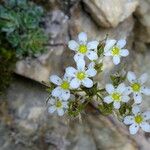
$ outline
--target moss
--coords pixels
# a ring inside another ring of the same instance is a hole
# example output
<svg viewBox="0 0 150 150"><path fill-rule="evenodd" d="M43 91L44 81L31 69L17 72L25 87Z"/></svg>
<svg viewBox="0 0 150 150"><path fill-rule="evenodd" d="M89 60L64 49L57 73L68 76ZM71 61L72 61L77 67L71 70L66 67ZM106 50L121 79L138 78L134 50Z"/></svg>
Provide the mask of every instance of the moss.
<svg viewBox="0 0 150 150"><path fill-rule="evenodd" d="M1 47L0 48L0 95L4 94L4 92L10 84L10 83L12 79L12 73L16 60L17 60L14 52L10 50L7 49L7 50Z"/></svg>
<svg viewBox="0 0 150 150"><path fill-rule="evenodd" d="M48 38L43 29L40 25L42 18L44 15L44 11L42 7L38 6L32 2L31 1L23 0L5 0L3 4L1 5L0 6L0 31L4 36L5 40L10 44L11 48L14 48L16 52L17 57L20 58L28 56L35 56L38 54L42 53L46 49L44 45L47 43Z"/></svg>

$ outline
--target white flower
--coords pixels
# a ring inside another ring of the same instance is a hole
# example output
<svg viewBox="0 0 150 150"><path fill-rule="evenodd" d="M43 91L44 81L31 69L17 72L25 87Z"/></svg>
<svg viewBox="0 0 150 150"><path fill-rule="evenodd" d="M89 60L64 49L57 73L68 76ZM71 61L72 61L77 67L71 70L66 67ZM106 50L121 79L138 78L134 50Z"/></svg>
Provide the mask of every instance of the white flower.
<svg viewBox="0 0 150 150"><path fill-rule="evenodd" d="M81 59L85 58L83 57L86 56L92 61L98 59L98 55L97 54L94 50L96 50L99 43L97 42L99 41L95 41L87 42L87 34L85 32L81 32L80 34L79 32L78 39L79 42L77 44L77 42L73 40L69 41L68 46L70 49L76 52L76 55L74 56L74 60L77 62Z"/></svg>
<svg viewBox="0 0 150 150"><path fill-rule="evenodd" d="M50 107L49 105L48 112L50 113L54 113L56 110L59 116L63 116L65 112L68 107L68 102L66 102L62 101L62 99L55 97L51 97L51 99L49 101Z"/></svg>
<svg viewBox="0 0 150 150"><path fill-rule="evenodd" d="M143 131L148 132L150 132L150 124L147 122L150 118L150 111L147 111L143 113L141 112L139 107L138 106L134 106L132 109L133 115L129 116L127 116L124 118L124 122L126 125L130 125L129 130L131 135L132 134L136 134L140 127L141 127Z"/></svg>
<svg viewBox="0 0 150 150"><path fill-rule="evenodd" d="M85 62L84 60L80 60L77 64L77 69L76 69L72 67L70 67L66 68L66 74L71 77L72 77L72 79L70 83L71 88L77 88L81 86L79 85L82 85L88 88L92 87L93 85L93 81L88 77L93 77L95 76L97 72L94 68L93 62L90 63L87 69L85 67Z"/></svg>
<svg viewBox="0 0 150 150"><path fill-rule="evenodd" d="M125 87L124 83L122 83L116 88L111 84L107 84L105 90L106 88L106 90L109 94L109 96L107 96L104 98L104 102L108 103L108 104L113 102L114 107L115 109L119 109L120 107L120 103L123 102L128 102L130 99L131 98L127 95L130 95L124 91L126 91L126 87Z"/></svg>
<svg viewBox="0 0 150 150"><path fill-rule="evenodd" d="M71 80L69 76L68 78L65 74L63 80L56 75L52 75L51 77L50 75L50 81L56 85L58 85L52 92L52 96L56 97L60 97L64 100L66 101L67 100L70 98L70 80Z"/></svg>
<svg viewBox="0 0 150 150"><path fill-rule="evenodd" d="M148 77L146 73L141 75L139 79L138 80L134 72L129 71L127 75L127 78L130 83L130 85L127 89L128 91L126 92L130 93L128 94L133 93L133 97L136 104L138 104L142 102L142 94L149 95L150 95L150 89L144 86L144 84L147 80Z"/></svg>
<svg viewBox="0 0 150 150"><path fill-rule="evenodd" d="M129 51L127 49L123 49L123 48L126 44L126 40L122 39L117 42L118 41L111 39L113 40L108 40L107 39L106 44L104 48L104 55L107 56L112 56L113 58L113 62L116 66L117 65L120 63L120 59L121 57L125 57L129 55Z"/></svg>

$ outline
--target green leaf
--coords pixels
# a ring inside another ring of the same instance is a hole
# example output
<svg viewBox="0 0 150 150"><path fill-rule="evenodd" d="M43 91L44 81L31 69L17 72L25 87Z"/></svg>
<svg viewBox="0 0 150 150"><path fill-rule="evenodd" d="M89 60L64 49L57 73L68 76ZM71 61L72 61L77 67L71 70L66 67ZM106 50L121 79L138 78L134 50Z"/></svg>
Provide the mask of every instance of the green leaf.
<svg viewBox="0 0 150 150"><path fill-rule="evenodd" d="M132 110L132 106L126 103L123 103L120 108L119 111L120 115L122 116L131 114Z"/></svg>
<svg viewBox="0 0 150 150"><path fill-rule="evenodd" d="M108 103L104 103L98 106L98 107L100 111L103 115L108 115L112 114L113 108L113 103L107 104Z"/></svg>
<svg viewBox="0 0 150 150"><path fill-rule="evenodd" d="M38 6L32 2L25 0L6 0L5 2L5 6L1 5L0 6L0 32L5 33L4 36L6 42L10 43L11 48L15 48L16 50L16 55L20 58L28 56L35 56L45 51L46 49L44 45L46 43L47 43L48 38L41 27L40 26L40 22L42 18L43 14L43 8Z"/></svg>
<svg viewBox="0 0 150 150"><path fill-rule="evenodd" d="M68 108L67 112L70 117L76 117L81 113L84 108L84 106L80 101L76 100L70 100L68 106Z"/></svg>
<svg viewBox="0 0 150 150"><path fill-rule="evenodd" d="M19 40L21 40L19 35L18 32L15 32L11 33L8 35L7 36L8 41L12 44L13 47L17 47L18 45L21 41Z"/></svg>
<svg viewBox="0 0 150 150"><path fill-rule="evenodd" d="M89 88L83 87L81 87L82 90L86 92L85 93L89 96L93 96L97 94L97 83L96 83L92 86L94 87Z"/></svg>
<svg viewBox="0 0 150 150"><path fill-rule="evenodd" d="M103 63L98 63L100 64L95 64L95 68L97 71L99 73L103 71L102 69L103 67Z"/></svg>
<svg viewBox="0 0 150 150"><path fill-rule="evenodd" d="M113 85L117 87L120 83L124 82L126 78L126 75L122 76L118 74L113 74L115 75L110 75L110 79L111 79Z"/></svg>
<svg viewBox="0 0 150 150"><path fill-rule="evenodd" d="M99 44L97 48L97 52L98 56L99 57L103 56L105 44L106 43L103 42L99 43Z"/></svg>

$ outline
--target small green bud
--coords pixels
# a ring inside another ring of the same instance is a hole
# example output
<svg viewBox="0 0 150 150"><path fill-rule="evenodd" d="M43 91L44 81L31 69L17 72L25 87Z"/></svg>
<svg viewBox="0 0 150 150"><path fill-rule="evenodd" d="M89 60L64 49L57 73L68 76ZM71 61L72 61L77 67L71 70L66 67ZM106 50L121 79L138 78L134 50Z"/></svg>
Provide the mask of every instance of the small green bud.
<svg viewBox="0 0 150 150"><path fill-rule="evenodd" d="M105 44L106 43L103 42L99 43L99 44L97 48L97 52L98 56L99 57L103 56Z"/></svg>
<svg viewBox="0 0 150 150"><path fill-rule="evenodd" d="M108 115L112 114L113 108L113 103L107 104L108 103L104 103L98 106L98 107L100 111L103 115Z"/></svg>

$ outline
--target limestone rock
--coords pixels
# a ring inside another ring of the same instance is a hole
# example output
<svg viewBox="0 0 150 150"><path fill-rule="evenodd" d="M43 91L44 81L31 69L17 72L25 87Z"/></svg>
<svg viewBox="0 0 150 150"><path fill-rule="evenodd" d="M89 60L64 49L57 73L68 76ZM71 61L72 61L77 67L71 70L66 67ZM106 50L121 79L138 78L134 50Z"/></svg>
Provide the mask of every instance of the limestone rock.
<svg viewBox="0 0 150 150"><path fill-rule="evenodd" d="M50 74L55 74L62 75L62 74L64 71L65 65L66 65L70 64L67 62L71 62L70 59L72 57L69 57L69 59L66 59L67 56L70 55L64 46L63 45L61 46L54 46L48 47L48 49L47 53L43 54L37 58L29 58L22 60L18 61L16 64L16 68L15 72L18 74L34 80L40 82L45 81L43 82L48 82Z"/></svg>
<svg viewBox="0 0 150 150"><path fill-rule="evenodd" d="M42 150L41 149L48 150L46 149L55 150L96 150L102 148L102 149L119 150L129 149L132 150L136 150L136 144L133 139L128 137L125 133L118 132L118 128L116 126L108 117L104 117L97 113L94 115L88 114L87 116L83 115L82 119L83 121L82 125L78 120L68 120L68 118L55 116L56 115L48 115L45 107L45 102L47 95L44 88L39 84L30 80L22 78L16 78L7 92L8 110L11 114L13 118L11 123L8 128L4 125L0 127L0 144L3 149L11 150L12 147L20 149ZM37 114L34 112L37 111ZM22 148L19 147L22 146Z"/></svg>
<svg viewBox="0 0 150 150"><path fill-rule="evenodd" d="M150 0L143 0L139 2L141 3L140 4L135 13L136 17L137 17L138 21L136 25L135 31L136 35L136 40L139 40L143 42L144 43L150 43L150 14L149 16L150 12Z"/></svg>
<svg viewBox="0 0 150 150"><path fill-rule="evenodd" d="M135 10L138 4L138 1L136 0L83 0L86 9L98 25L104 27L116 27L119 23L124 21L127 18L132 15L132 14Z"/></svg>
<svg viewBox="0 0 150 150"><path fill-rule="evenodd" d="M118 39L123 38L128 39L132 34L133 27L134 25L134 21L132 17L127 18L125 21L120 24L115 28L108 28L108 29L96 26L96 25L89 16L88 14L83 11L79 5L76 5L71 11L71 17L69 23L69 28L71 37L73 38L77 37L77 35L78 33L83 31L87 33L89 37L89 39L96 39L100 41L104 39L108 33L109 38L113 38Z"/></svg>
<svg viewBox="0 0 150 150"><path fill-rule="evenodd" d="M53 45L64 44L68 41L69 37L68 36L68 17L60 10L54 10L49 12L48 12L44 20L45 28L45 33L48 34L48 35L50 39L48 43L49 44Z"/></svg>

